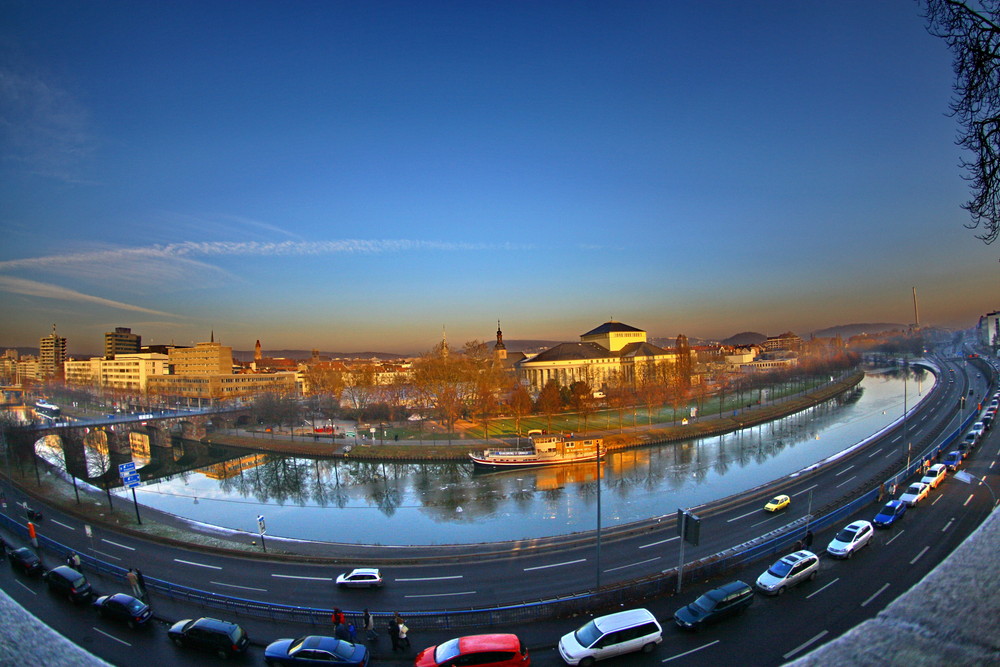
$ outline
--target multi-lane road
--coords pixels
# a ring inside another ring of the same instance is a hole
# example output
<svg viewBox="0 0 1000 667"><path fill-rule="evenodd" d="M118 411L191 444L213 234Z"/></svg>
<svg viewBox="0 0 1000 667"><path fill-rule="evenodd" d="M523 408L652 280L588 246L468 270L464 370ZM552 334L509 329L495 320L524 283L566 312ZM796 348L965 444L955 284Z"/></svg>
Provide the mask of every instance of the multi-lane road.
<svg viewBox="0 0 1000 667"><path fill-rule="evenodd" d="M84 553L126 567L139 566L149 576L224 595L306 607L419 611L479 607L555 597L592 588L599 568L602 585L658 574L677 565L679 541L672 521L651 522L638 530L603 540L598 564L595 540L543 540L510 552L489 548L490 555L450 560L434 556L432 547L405 554L374 547L346 567L321 563L234 557L152 543L92 526L88 537L80 520L49 509L44 525L45 534ZM878 533L872 545L852 561L838 562L823 558L819 578L777 599L759 597L752 609L740 619L692 636L667 627L668 640L651 656L631 658L628 664L653 664L672 657L671 664L695 660L724 660L738 646L743 664L777 664L794 657L868 618L915 582L955 547L987 515L992 501L984 487L968 487L951 478L932 497L906 514L901 525ZM699 547L686 546L685 561L718 552L798 519L808 511L833 503L880 476L913 445L913 456L919 453L918 446L953 431L969 412L958 413L959 396L984 397L989 380L960 360L942 361L942 374L934 389L902 425L817 471L776 481L772 488L697 509L703 521ZM184 658L153 632L112 640L89 609L73 607L44 595L40 585L5 571L0 576L0 585L12 596L76 642L120 664L129 664L138 644L164 657L165 664L185 664ZM336 592L334 577L349 567L378 561L387 582L381 590ZM994 473L998 440L991 435L965 464L978 476ZM673 609L717 582L689 582L684 594L655 604L666 626ZM762 511L763 495L786 493L793 498L789 509L773 516ZM158 603L159 613L202 615L205 611ZM761 561L738 575L750 583L769 564ZM552 649L534 654L535 664L559 664ZM818 534L813 549L821 552L833 530ZM877 509L875 504L850 518L871 518Z"/></svg>

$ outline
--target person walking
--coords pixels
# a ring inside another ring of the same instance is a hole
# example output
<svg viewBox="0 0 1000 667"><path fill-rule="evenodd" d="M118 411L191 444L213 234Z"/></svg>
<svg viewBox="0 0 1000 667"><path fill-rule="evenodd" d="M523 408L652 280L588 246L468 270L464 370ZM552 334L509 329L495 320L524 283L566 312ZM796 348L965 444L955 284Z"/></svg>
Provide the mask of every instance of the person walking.
<svg viewBox="0 0 1000 667"><path fill-rule="evenodd" d="M387 630L391 641L393 653L394 652L403 648L399 638L400 629L395 616L393 616L388 623Z"/></svg>
<svg viewBox="0 0 1000 667"><path fill-rule="evenodd" d="M79 555L74 552L70 552L66 560L66 564L79 572L81 569L81 561Z"/></svg>
<svg viewBox="0 0 1000 667"><path fill-rule="evenodd" d="M141 597L141 593L139 587L138 578L134 570L130 568L125 576L132 589L133 596L137 598Z"/></svg>
<svg viewBox="0 0 1000 667"><path fill-rule="evenodd" d="M346 618L342 610L338 607L334 607L332 613L331 620L334 626L337 626L345 624Z"/></svg>
<svg viewBox="0 0 1000 667"><path fill-rule="evenodd" d="M363 614L363 627L366 638L369 642L377 640L377 634L374 627L374 619L368 608L365 608Z"/></svg>
<svg viewBox="0 0 1000 667"><path fill-rule="evenodd" d="M807 530L805 536L804 541L806 548L811 547L813 542L813 534L811 530Z"/></svg>
<svg viewBox="0 0 1000 667"><path fill-rule="evenodd" d="M135 571L137 581L141 595L142 600L146 601L148 593L145 582L144 577L140 569L136 568Z"/></svg>
<svg viewBox="0 0 1000 667"><path fill-rule="evenodd" d="M401 649L406 649L410 648L410 642L408 635L409 630L405 623L405 622L398 612L395 612L394 619L398 629L398 637Z"/></svg>

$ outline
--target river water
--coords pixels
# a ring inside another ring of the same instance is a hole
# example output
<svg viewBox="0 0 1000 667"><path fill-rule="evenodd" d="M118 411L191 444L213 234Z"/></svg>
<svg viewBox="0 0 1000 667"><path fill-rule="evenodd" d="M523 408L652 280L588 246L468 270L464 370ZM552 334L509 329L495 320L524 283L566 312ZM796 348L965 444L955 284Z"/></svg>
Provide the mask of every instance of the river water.
<svg viewBox="0 0 1000 667"><path fill-rule="evenodd" d="M472 543L533 538L595 529L598 492L596 463L488 473L475 472L471 463L369 463L339 459L317 460L276 455L258 454L236 458L226 463L148 483L136 488L138 502L188 519L256 534L258 514L265 517L268 535L299 539L387 545ZM853 393L769 424L719 436L632 450L610 455L602 466L600 487L603 527L674 513L678 507L688 508L740 492L804 468L861 441L902 416L906 400L908 410L927 393L935 380L931 374L910 381L869 374Z"/></svg>

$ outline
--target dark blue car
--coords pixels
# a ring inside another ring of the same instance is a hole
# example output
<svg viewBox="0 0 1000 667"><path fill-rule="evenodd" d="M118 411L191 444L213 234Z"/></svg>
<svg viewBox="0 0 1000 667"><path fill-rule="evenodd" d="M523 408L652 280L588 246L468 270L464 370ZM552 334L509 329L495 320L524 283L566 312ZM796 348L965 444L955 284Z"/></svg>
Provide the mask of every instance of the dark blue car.
<svg viewBox="0 0 1000 667"><path fill-rule="evenodd" d="M899 520L903 515L907 508L907 504L900 500L889 500L874 518L872 522L876 527L883 528L889 527Z"/></svg>
<svg viewBox="0 0 1000 667"><path fill-rule="evenodd" d="M265 651L265 662L270 665L302 665L349 666L364 667L368 665L369 659L368 649L363 645L356 644L326 636L305 636L297 639L280 639L268 645Z"/></svg>

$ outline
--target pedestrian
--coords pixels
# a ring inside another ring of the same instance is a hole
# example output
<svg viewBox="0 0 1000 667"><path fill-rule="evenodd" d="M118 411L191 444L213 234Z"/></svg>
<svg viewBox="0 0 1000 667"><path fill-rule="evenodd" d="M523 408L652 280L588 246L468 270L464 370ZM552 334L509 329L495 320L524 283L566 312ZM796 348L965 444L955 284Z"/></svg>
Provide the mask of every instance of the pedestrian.
<svg viewBox="0 0 1000 667"><path fill-rule="evenodd" d="M811 530L807 530L805 536L804 541L806 548L812 547L813 539L813 534Z"/></svg>
<svg viewBox="0 0 1000 667"><path fill-rule="evenodd" d="M375 641L377 638L377 634L374 628L374 619L368 608L365 608L363 614L363 628L365 632L366 639L369 641Z"/></svg>
<svg viewBox="0 0 1000 667"><path fill-rule="evenodd" d="M135 569L130 568L125 576L131 587L132 591L134 597L139 598L141 597L141 592L139 588L138 578L134 570Z"/></svg>
<svg viewBox="0 0 1000 667"><path fill-rule="evenodd" d="M79 556L75 552L71 552L67 557L66 562L68 566L80 572L81 566L81 561Z"/></svg>
<svg viewBox="0 0 1000 667"><path fill-rule="evenodd" d="M397 611L394 615L394 620L398 628L398 637L401 648L410 648L410 642L408 635L409 630L404 620Z"/></svg>
<svg viewBox="0 0 1000 667"><path fill-rule="evenodd" d="M140 569L136 568L135 571L137 581L141 595L141 599L146 600L147 596L147 589L145 583L144 577Z"/></svg>
<svg viewBox="0 0 1000 667"><path fill-rule="evenodd" d="M395 616L393 616L388 622L387 630L392 644L392 651L394 652L402 648L399 635L400 629Z"/></svg>
<svg viewBox="0 0 1000 667"><path fill-rule="evenodd" d="M334 607L331 618L333 625L336 626L344 624L346 620L346 618L342 610L338 607Z"/></svg>
<svg viewBox="0 0 1000 667"><path fill-rule="evenodd" d="M335 626L334 635L337 639L344 641L351 641L350 631L345 623L340 623Z"/></svg>

